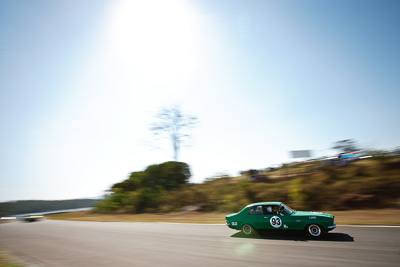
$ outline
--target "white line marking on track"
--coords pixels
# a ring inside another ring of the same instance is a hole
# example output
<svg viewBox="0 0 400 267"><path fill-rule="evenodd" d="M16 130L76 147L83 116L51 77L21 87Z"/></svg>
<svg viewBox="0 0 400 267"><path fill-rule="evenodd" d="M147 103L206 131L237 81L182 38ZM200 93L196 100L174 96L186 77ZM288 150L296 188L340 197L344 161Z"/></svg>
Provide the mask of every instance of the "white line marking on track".
<svg viewBox="0 0 400 267"><path fill-rule="evenodd" d="M352 227L367 228L367 227L374 228L400 228L400 226L392 225L337 225L337 227L339 226Z"/></svg>
<svg viewBox="0 0 400 267"><path fill-rule="evenodd" d="M337 225L337 227L353 227L366 228L370 227L371 228L400 228L400 226L392 225L394 226L388 225ZM200 225L217 226L215 225L222 226L220 225L226 226L226 224L210 224L192 223L183 223L165 222L155 222L153 223L168 224L181 224L196 225Z"/></svg>

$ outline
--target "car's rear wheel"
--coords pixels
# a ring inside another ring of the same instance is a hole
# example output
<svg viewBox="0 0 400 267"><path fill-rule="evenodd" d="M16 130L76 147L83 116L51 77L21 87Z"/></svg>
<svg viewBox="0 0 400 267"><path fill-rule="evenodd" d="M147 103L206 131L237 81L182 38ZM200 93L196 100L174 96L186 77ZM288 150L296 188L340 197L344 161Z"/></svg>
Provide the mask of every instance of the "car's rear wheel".
<svg viewBox="0 0 400 267"><path fill-rule="evenodd" d="M319 225L315 224L311 224L306 227L306 231L310 237L317 238L322 236L325 232L325 230Z"/></svg>
<svg viewBox="0 0 400 267"><path fill-rule="evenodd" d="M246 236L251 236L255 234L255 231L252 225L248 224L244 224L241 229L243 234L248 235Z"/></svg>

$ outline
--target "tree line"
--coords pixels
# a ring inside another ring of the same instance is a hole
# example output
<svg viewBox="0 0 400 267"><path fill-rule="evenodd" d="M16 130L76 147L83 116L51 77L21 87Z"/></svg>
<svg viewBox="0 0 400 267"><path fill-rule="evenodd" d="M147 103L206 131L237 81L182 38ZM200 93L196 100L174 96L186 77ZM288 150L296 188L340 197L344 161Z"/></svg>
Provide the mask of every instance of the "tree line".
<svg viewBox="0 0 400 267"><path fill-rule="evenodd" d="M0 217L22 214L33 213L37 213L60 210L93 207L98 200L94 199L73 199L71 200L24 200L8 202L4 202L0 203Z"/></svg>

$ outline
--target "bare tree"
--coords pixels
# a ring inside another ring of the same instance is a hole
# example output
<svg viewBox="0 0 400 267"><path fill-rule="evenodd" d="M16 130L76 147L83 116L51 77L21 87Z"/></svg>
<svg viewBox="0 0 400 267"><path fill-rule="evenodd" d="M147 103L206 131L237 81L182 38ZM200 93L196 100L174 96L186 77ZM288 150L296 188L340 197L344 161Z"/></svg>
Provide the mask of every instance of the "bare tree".
<svg viewBox="0 0 400 267"><path fill-rule="evenodd" d="M193 116L184 115L181 111L179 106L176 106L172 108L165 108L160 111L156 116L156 121L151 124L150 130L156 135L160 135L165 134L169 135L170 140L171 140L174 153L174 161L178 161L178 156L180 148L185 139L189 137L189 132L197 123L197 118Z"/></svg>
<svg viewBox="0 0 400 267"><path fill-rule="evenodd" d="M333 147L332 148L340 151L344 153L351 152L355 151L360 150L357 145L355 140L351 139L345 139L347 140L342 140L335 142Z"/></svg>

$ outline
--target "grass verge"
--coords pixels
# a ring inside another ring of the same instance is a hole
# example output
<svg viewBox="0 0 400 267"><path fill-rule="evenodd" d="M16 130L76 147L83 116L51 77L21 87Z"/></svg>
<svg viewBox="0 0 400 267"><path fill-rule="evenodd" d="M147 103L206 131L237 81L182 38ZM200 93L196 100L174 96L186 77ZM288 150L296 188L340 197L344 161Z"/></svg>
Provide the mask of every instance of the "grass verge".
<svg viewBox="0 0 400 267"><path fill-rule="evenodd" d="M177 213L155 214L151 214L147 213L143 214L95 214L88 211L84 211L80 212L75 212L59 214L55 214L46 216L47 219L63 220L86 221L109 222L159 222L182 223L190 223L213 224L220 224L225 223L225 214L219 213Z"/></svg>
<svg viewBox="0 0 400 267"><path fill-rule="evenodd" d="M225 224L225 213L177 213L155 214L95 214L88 211L82 211L80 212L74 212L59 214L48 215L45 217L49 219L62 220L87 221L108 222L159 222L182 223L220 224ZM338 225L342 224L359 225L400 225L400 209L381 209L379 210L362 210L340 211L333 211L328 213L335 215L335 221Z"/></svg>
<svg viewBox="0 0 400 267"><path fill-rule="evenodd" d="M24 265L20 263L20 261L18 257L14 255L9 251L2 247L0 247L0 267L23 267Z"/></svg>

